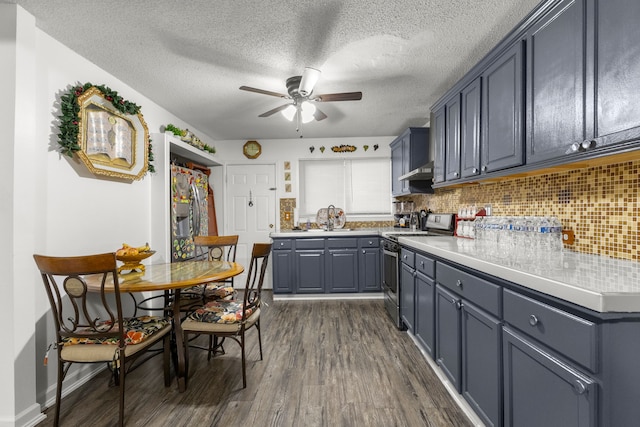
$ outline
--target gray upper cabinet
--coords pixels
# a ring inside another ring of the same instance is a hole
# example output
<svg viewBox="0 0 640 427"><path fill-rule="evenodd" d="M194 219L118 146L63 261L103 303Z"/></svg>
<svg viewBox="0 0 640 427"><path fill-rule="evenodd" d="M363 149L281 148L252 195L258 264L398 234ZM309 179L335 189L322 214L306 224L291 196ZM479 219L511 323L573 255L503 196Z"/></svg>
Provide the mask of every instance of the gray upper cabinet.
<svg viewBox="0 0 640 427"><path fill-rule="evenodd" d="M407 130L390 144L391 149L392 183L392 196L399 196L417 193L433 193L432 181L420 180L415 181L405 180L399 181L398 178L403 175L426 164L429 160L429 128L418 128L412 127Z"/></svg>
<svg viewBox="0 0 640 427"><path fill-rule="evenodd" d="M472 177L480 174L481 118L481 78L479 77L463 89L461 96L461 140L460 165L462 178Z"/></svg>
<svg viewBox="0 0 640 427"><path fill-rule="evenodd" d="M460 136L461 126L460 121L461 117L460 102L460 95L456 94L446 104L445 109L446 113L445 148L445 179L449 181L460 179Z"/></svg>
<svg viewBox="0 0 640 427"><path fill-rule="evenodd" d="M523 91L522 44L518 42L512 46L495 60L482 74L483 85L482 90L482 162L481 171L487 173L524 164L523 163L524 152L523 137Z"/></svg>
<svg viewBox="0 0 640 427"><path fill-rule="evenodd" d="M527 65L526 69L527 83L527 144L526 162L529 164L564 156L570 152L573 144L582 144L585 139L584 84L585 62L584 64L585 16L584 0L565 0L560 2L527 32Z"/></svg>
<svg viewBox="0 0 640 427"><path fill-rule="evenodd" d="M434 183L441 183L445 181L445 157L446 135L446 124L445 120L446 116L444 105L432 114L431 123L431 130L433 133L433 139L435 156L434 163Z"/></svg>
<svg viewBox="0 0 640 427"><path fill-rule="evenodd" d="M595 99L587 103L587 115L595 118L595 123L589 124L588 134L593 134L595 140L589 148L596 148L640 139L640 54L640 2L625 0L588 0L587 16L594 19L593 26L587 36L587 51L589 67L587 71L587 95L595 94Z"/></svg>

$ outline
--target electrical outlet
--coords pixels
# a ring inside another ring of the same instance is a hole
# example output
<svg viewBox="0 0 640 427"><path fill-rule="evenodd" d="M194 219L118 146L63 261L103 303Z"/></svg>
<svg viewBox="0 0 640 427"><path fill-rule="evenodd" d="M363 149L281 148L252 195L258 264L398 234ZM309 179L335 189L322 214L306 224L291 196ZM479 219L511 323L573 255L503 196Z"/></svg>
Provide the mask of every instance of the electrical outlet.
<svg viewBox="0 0 640 427"><path fill-rule="evenodd" d="M562 230L562 239L564 244L567 245L573 245L575 241L575 236L573 230Z"/></svg>

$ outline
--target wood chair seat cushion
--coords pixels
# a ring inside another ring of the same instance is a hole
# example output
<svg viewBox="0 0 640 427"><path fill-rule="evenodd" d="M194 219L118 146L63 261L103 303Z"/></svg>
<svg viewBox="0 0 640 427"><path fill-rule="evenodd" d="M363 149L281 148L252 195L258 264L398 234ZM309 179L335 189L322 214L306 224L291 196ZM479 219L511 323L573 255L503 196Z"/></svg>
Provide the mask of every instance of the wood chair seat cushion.
<svg viewBox="0 0 640 427"><path fill-rule="evenodd" d="M65 345L61 350L61 356L63 360L71 362L110 362L117 359L118 345ZM167 322L161 329L156 330L153 334L147 335L145 339L137 344L130 344L125 346L125 356L128 357L138 352L147 348L163 338L166 335L171 332L171 324Z"/></svg>
<svg viewBox="0 0 640 427"><path fill-rule="evenodd" d="M219 332L230 333L239 330L244 321L245 328L252 326L259 318L260 312L260 308L248 309L246 313L246 322L242 317L242 301L231 300L229 301L212 301L194 310L182 323L182 329L186 331L213 332Z"/></svg>
<svg viewBox="0 0 640 427"><path fill-rule="evenodd" d="M156 316L141 316L123 319L123 325L125 329L125 345L133 345L141 343L159 331L170 325L170 321L162 317ZM72 337L62 337L62 345L67 346L92 344L119 345L119 337L103 337L87 336L86 338L81 336ZM98 332L118 332L118 326L111 328L111 321L105 321L100 324L103 328L98 327ZM79 336L85 331L88 335L96 333L86 328L83 330L81 329L76 332Z"/></svg>

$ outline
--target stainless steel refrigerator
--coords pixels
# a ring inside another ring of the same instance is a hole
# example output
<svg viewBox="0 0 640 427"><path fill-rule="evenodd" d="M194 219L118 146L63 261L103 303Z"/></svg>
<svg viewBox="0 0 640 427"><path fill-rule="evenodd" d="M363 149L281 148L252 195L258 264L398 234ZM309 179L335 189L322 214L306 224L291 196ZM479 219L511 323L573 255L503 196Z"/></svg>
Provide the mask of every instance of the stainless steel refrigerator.
<svg viewBox="0 0 640 427"><path fill-rule="evenodd" d="M194 258L195 254L194 235L208 235L208 205L207 201L208 189L208 177L202 172L175 165L171 165L171 257L173 262L184 261Z"/></svg>

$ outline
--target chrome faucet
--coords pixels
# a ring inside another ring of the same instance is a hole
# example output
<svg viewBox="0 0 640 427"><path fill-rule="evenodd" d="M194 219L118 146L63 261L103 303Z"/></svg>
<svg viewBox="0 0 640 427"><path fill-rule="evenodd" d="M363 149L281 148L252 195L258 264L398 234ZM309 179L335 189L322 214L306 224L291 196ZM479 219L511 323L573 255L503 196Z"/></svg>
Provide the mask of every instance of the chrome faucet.
<svg viewBox="0 0 640 427"><path fill-rule="evenodd" d="M334 226L335 208L336 207L332 204L328 206L327 211L327 231L329 231L333 230Z"/></svg>

